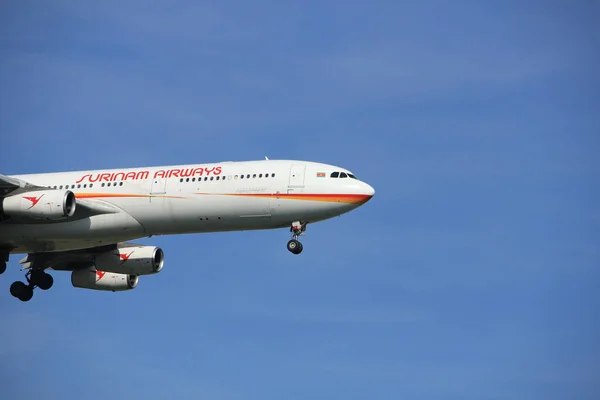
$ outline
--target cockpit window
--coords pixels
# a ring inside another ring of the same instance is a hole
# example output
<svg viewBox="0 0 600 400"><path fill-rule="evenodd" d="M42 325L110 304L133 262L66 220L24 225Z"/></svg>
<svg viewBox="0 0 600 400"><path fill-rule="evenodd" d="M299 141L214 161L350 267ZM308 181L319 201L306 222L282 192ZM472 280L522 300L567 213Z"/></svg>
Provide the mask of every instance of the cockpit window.
<svg viewBox="0 0 600 400"><path fill-rule="evenodd" d="M336 172L332 172L330 175L331 178L350 178L358 180L358 178L354 175L352 173L346 172L334 171Z"/></svg>

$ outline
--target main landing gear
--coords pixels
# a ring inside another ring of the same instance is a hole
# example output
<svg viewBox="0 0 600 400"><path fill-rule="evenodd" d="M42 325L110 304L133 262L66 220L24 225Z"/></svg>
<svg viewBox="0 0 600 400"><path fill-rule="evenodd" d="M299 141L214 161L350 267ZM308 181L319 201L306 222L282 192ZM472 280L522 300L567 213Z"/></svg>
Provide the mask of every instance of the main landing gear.
<svg viewBox="0 0 600 400"><path fill-rule="evenodd" d="M291 253L295 254L299 254L303 251L303 246L301 242L296 239L306 230L307 223L302 223L299 221L295 221L297 222L292 223L290 230L292 233L292 239L287 242L287 248Z"/></svg>
<svg viewBox="0 0 600 400"><path fill-rule="evenodd" d="M4 273L6 271L7 267L7 263L9 259L9 253L5 251L0 251L0 275Z"/></svg>
<svg viewBox="0 0 600 400"><path fill-rule="evenodd" d="M34 269L28 271L25 277L27 281L27 285L23 282L19 281L14 282L10 287L10 291L11 295L24 302L30 301L33 296L33 291L36 286L43 290L49 290L53 285L53 277L40 269Z"/></svg>

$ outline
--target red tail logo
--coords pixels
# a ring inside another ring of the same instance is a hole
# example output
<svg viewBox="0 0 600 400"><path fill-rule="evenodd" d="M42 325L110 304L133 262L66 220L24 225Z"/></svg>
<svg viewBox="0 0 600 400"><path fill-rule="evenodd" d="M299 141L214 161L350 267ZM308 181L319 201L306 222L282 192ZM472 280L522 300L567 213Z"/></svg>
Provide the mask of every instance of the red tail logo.
<svg viewBox="0 0 600 400"><path fill-rule="evenodd" d="M33 204L28 208L30 209L36 205L44 195L43 193L41 196L37 197L33 197L23 196L23 198L31 202Z"/></svg>

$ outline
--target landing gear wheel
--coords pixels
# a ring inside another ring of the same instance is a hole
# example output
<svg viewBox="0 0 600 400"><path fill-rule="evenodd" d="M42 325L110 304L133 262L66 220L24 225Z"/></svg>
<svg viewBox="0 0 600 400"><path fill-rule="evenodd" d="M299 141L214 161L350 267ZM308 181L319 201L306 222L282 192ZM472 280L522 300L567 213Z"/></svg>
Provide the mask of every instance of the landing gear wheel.
<svg viewBox="0 0 600 400"><path fill-rule="evenodd" d="M33 288L20 281L15 281L10 287L10 293L15 297L24 302L30 301L33 296Z"/></svg>
<svg viewBox="0 0 600 400"><path fill-rule="evenodd" d="M33 295L33 288L29 286L25 286L25 291L17 298L23 302L27 302L32 299Z"/></svg>
<svg viewBox="0 0 600 400"><path fill-rule="evenodd" d="M303 248L302 244L297 240L295 239L291 239L287 244L287 249L294 254L299 254L302 252Z"/></svg>
<svg viewBox="0 0 600 400"><path fill-rule="evenodd" d="M10 285L10 292L13 297L19 297L19 295L23 292L26 287L26 286L23 282L17 281Z"/></svg>
<svg viewBox="0 0 600 400"><path fill-rule="evenodd" d="M7 266L6 261L0 261L0 274L3 274L6 270Z"/></svg>
<svg viewBox="0 0 600 400"><path fill-rule="evenodd" d="M36 286L43 290L47 290L51 288L53 285L53 278L51 275L44 272L40 272L39 275L36 276L34 281L33 281Z"/></svg>

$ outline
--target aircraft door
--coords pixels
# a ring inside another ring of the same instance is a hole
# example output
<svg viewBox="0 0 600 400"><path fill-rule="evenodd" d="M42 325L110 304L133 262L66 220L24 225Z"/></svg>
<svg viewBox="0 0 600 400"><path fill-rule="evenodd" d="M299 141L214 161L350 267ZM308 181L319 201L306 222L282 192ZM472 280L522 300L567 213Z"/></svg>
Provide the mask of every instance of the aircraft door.
<svg viewBox="0 0 600 400"><path fill-rule="evenodd" d="M290 171L289 181L288 188L300 188L304 187L306 164L292 164Z"/></svg>
<svg viewBox="0 0 600 400"><path fill-rule="evenodd" d="M158 195L162 195L166 194L166 186L167 180L164 178L154 178L152 181L151 185L150 196L150 202L152 202L153 197Z"/></svg>

